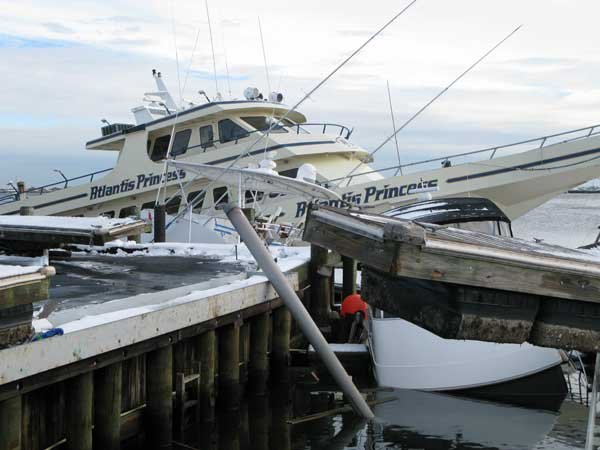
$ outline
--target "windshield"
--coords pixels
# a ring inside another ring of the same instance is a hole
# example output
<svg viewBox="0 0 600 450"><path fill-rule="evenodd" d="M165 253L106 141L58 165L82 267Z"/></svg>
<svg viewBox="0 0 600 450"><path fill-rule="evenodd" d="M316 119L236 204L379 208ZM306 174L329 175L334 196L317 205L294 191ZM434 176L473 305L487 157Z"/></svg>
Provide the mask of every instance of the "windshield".
<svg viewBox="0 0 600 450"><path fill-rule="evenodd" d="M282 119L270 117L262 116L249 116L247 117L240 117L243 121L255 129L261 131L267 131L274 123L274 125L270 132L273 133L285 133L289 132L283 127L293 126L294 124L287 119Z"/></svg>
<svg viewBox="0 0 600 450"><path fill-rule="evenodd" d="M512 237L512 231L510 226L507 222L499 221L471 221L469 222L448 223L447 226L460 229L495 235L507 236Z"/></svg>

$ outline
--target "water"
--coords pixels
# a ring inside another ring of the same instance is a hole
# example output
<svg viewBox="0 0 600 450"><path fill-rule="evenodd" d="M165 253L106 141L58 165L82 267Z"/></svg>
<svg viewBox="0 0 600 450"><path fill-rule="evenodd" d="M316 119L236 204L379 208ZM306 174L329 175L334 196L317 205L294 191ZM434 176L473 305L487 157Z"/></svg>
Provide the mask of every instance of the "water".
<svg viewBox="0 0 600 450"><path fill-rule="evenodd" d="M304 422L294 423L299 418L311 413L333 409L340 405L339 395L299 386L271 392L270 398L248 397L239 411L220 414L217 425L203 427L198 430L199 439L188 439L188 444L199 449L278 449L287 450L346 449L369 450L381 449L422 450L527 450L536 449L559 450L584 448L587 408L569 400L565 401L558 412L530 409L443 394L413 391L387 390L375 393L373 397L386 402L373 406L376 420L368 423L349 413L339 413Z"/></svg>

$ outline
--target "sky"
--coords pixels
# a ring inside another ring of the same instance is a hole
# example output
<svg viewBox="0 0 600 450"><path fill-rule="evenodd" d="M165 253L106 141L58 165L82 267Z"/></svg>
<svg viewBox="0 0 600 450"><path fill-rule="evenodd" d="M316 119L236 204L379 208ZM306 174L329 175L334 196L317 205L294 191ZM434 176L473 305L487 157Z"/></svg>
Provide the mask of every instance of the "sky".
<svg viewBox="0 0 600 450"><path fill-rule="evenodd" d="M403 164L429 157L489 147L600 123L600 45L596 21L600 14L600 3L592 0L419 0L299 108L313 122L328 121L355 128L351 141L372 151L393 131L386 85L388 81L397 126L405 121L476 60L520 24L522 28L397 136ZM134 122L130 109L140 104L144 93L155 89L151 74L153 68L160 70L174 97L192 100L200 102L199 90L216 95L206 7L204 0L61 0L0 0L0 74L4 99L0 104L0 189L9 181L24 180L31 186L60 180L54 169L60 169L69 177L111 167L117 156L112 152L85 151L85 142L100 136L101 121ZM287 104L295 104L347 56L409 2L405 0L360 2L351 0L266 1L208 0L214 41L218 88L225 99L242 98L244 87L255 86L265 93L269 90L261 46L258 19L262 27L271 91L281 91ZM396 151L392 141L376 155L376 167L396 164Z"/></svg>

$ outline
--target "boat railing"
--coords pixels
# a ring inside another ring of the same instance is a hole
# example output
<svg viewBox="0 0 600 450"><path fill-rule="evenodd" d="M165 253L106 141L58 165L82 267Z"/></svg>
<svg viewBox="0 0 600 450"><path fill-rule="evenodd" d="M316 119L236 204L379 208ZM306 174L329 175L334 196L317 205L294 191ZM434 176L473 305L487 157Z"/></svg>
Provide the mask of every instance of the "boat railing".
<svg viewBox="0 0 600 450"><path fill-rule="evenodd" d="M346 181L345 185L349 185L355 177L359 177L376 173L381 174L394 171L396 174L404 169L411 168L437 162L441 162L443 167L449 167L454 163L456 159L478 156L489 155L487 160L492 160L499 154L512 150L516 150L520 146L528 146L523 151L536 149L540 149L540 159L543 160L544 156L543 150L548 146L562 143L566 143L588 138L600 134L600 124L595 125L559 133L488 148L465 152L427 159L409 163L396 165L379 169L375 169L367 172L355 173L351 175L328 180L325 184L330 185L334 183L338 186L342 181Z"/></svg>
<svg viewBox="0 0 600 450"><path fill-rule="evenodd" d="M59 189L67 188L69 184L77 181L84 180L89 182L93 181L95 176L111 171L114 168L110 168L67 179L37 187L31 187L24 192L29 195L39 195L54 191L54 190ZM17 191L6 196L0 197L0 205L11 203L20 200L20 195Z"/></svg>

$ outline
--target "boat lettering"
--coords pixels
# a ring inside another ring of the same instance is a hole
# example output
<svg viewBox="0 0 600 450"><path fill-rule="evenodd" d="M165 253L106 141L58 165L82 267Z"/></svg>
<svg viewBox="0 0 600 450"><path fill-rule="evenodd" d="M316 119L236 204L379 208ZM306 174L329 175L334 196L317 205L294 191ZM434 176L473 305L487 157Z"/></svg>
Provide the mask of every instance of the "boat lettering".
<svg viewBox="0 0 600 450"><path fill-rule="evenodd" d="M381 201L414 194L413 193L416 189L433 188L438 187L438 179L432 179L430 180L421 180L417 183L413 183L397 186L386 184L382 187L374 186L365 187L363 192L347 192L342 195L342 200L331 200L323 201L315 200L314 203L336 207L347 207L351 204L357 205L374 203ZM296 218L302 217L306 214L309 201L305 201L297 202Z"/></svg>
<svg viewBox="0 0 600 450"><path fill-rule="evenodd" d="M160 174L148 173L150 174L140 174L133 178L127 178L121 181L121 183L113 185L104 185L94 186L90 188L90 200L111 196L117 194L141 189L159 184L164 180ZM166 172L166 182L186 178L186 172L182 169Z"/></svg>

